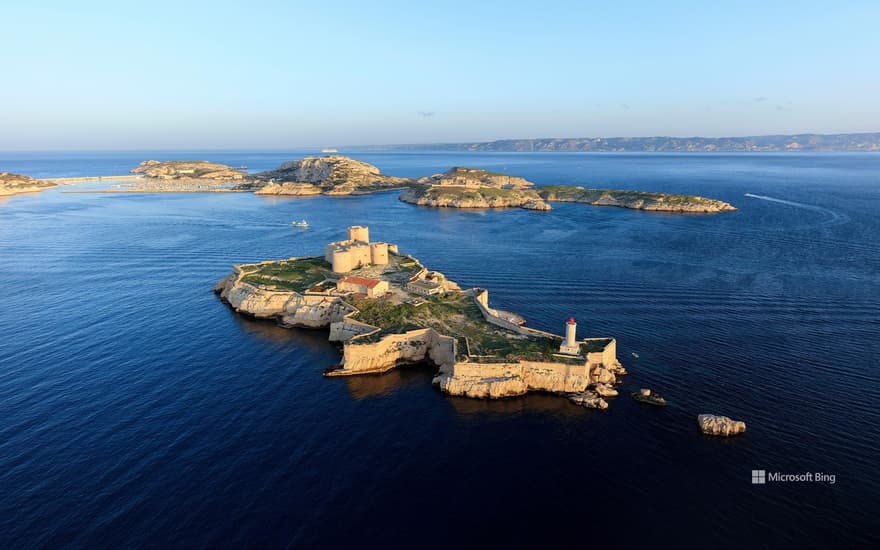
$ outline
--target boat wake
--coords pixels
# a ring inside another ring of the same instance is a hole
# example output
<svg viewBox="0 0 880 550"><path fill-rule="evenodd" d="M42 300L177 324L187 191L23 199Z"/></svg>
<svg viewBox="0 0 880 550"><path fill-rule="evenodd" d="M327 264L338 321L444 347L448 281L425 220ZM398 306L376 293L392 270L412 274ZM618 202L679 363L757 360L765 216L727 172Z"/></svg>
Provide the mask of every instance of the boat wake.
<svg viewBox="0 0 880 550"><path fill-rule="evenodd" d="M848 221L849 218L845 215L823 207L792 201L761 195L749 193L745 193L744 196L748 197L787 205L805 209L820 213L827 217L820 225L834 225Z"/></svg>

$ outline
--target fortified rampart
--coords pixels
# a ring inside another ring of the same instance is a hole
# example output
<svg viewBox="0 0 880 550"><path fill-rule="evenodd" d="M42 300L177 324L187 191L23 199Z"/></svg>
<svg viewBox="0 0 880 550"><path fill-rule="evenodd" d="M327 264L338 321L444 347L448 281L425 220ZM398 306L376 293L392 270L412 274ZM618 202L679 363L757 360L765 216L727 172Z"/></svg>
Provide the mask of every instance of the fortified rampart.
<svg viewBox="0 0 880 550"><path fill-rule="evenodd" d="M345 344L343 356L343 368L326 373L332 376L338 376L386 371L402 363L413 363L428 359L440 366L441 372L450 369L454 363L457 343L454 338L440 334L432 328L412 330L402 334L393 334L385 336L377 342L357 343L358 339L366 336L356 337Z"/></svg>

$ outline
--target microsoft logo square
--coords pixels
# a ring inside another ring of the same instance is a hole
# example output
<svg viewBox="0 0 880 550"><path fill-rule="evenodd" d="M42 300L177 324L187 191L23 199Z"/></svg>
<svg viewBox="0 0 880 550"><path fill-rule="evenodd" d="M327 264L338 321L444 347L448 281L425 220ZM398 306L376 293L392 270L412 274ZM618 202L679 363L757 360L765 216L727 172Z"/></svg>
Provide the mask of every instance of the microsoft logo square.
<svg viewBox="0 0 880 550"><path fill-rule="evenodd" d="M766 484L766 470L751 470L751 480L752 484Z"/></svg>

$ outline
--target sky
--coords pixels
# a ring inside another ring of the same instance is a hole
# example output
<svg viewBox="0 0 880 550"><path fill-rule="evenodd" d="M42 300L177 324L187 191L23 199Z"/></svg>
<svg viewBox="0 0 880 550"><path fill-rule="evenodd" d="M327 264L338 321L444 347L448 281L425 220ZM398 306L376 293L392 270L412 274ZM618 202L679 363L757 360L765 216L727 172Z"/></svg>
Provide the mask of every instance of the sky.
<svg viewBox="0 0 880 550"><path fill-rule="evenodd" d="M880 2L870 1L609 2L521 1L247 1L24 1L0 0L3 35L0 45L0 150L99 149L276 149L377 144L456 142L535 137L710 136L880 131Z"/></svg>

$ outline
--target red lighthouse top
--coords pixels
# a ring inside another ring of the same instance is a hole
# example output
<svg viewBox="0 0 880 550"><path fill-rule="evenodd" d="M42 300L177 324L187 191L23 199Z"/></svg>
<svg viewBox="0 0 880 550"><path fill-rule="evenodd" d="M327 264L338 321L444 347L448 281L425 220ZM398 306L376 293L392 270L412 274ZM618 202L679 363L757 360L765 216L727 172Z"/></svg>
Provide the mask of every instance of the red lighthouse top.
<svg viewBox="0 0 880 550"><path fill-rule="evenodd" d="M576 324L576 323L573 317L570 317L568 321L568 324L572 324L570 325Z"/></svg>

